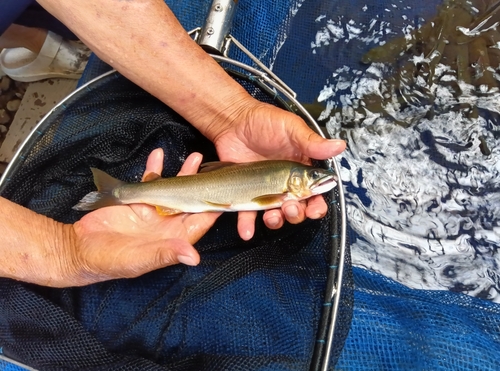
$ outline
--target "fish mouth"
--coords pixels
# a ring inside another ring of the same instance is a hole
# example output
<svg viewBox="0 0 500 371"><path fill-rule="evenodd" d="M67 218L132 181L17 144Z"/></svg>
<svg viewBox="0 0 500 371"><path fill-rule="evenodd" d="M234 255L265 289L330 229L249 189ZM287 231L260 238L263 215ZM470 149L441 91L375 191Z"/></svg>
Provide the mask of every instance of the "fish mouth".
<svg viewBox="0 0 500 371"><path fill-rule="evenodd" d="M332 189L337 185L337 183L333 175L326 175L326 176L314 183L310 188L313 194L321 194L331 190Z"/></svg>

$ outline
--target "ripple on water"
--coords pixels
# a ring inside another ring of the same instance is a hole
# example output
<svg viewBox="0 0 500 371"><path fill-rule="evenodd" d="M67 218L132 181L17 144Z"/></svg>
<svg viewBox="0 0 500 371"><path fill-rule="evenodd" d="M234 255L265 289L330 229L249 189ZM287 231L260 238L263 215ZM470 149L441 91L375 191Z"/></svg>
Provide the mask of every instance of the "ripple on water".
<svg viewBox="0 0 500 371"><path fill-rule="evenodd" d="M374 62L365 70L358 70L345 66L337 70L318 96L319 101L326 105L319 119L327 119L327 128L331 136L346 138L349 148L341 156L342 176L347 192L349 223L359 237L352 245L354 264L374 270L413 288L450 290L500 302L500 285L498 248L500 244L500 89L472 85L458 79L456 71L448 65L439 62L434 66L432 83L418 75L408 77L403 70L397 70L389 63ZM316 49L326 40L324 36L315 45ZM414 58L410 63L421 63Z"/></svg>

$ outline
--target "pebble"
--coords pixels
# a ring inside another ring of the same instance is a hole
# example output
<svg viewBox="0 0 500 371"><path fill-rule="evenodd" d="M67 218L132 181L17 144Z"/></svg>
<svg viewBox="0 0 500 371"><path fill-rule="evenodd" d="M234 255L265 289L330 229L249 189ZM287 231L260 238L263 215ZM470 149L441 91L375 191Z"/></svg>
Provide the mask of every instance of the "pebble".
<svg viewBox="0 0 500 371"><path fill-rule="evenodd" d="M10 88L11 80L8 76L3 76L0 81L0 89L2 92L6 91Z"/></svg>
<svg viewBox="0 0 500 371"><path fill-rule="evenodd" d="M5 128L9 129L14 117L20 106L21 102L29 83L15 81L10 79L8 76L0 77L0 125L4 125L4 128L0 128L0 146L5 136L3 132Z"/></svg>
<svg viewBox="0 0 500 371"><path fill-rule="evenodd" d="M7 110L11 112L16 112L18 109L21 103L21 100L19 99L15 99L8 101L6 105Z"/></svg>
<svg viewBox="0 0 500 371"><path fill-rule="evenodd" d="M10 116L5 109L0 109L0 124L8 124L10 121Z"/></svg>
<svg viewBox="0 0 500 371"><path fill-rule="evenodd" d="M30 83L20 82L12 80L7 76L2 76L0 79L0 146L1 146L5 138L16 113L20 106L23 97L29 84ZM0 175L2 172L2 163L0 163Z"/></svg>

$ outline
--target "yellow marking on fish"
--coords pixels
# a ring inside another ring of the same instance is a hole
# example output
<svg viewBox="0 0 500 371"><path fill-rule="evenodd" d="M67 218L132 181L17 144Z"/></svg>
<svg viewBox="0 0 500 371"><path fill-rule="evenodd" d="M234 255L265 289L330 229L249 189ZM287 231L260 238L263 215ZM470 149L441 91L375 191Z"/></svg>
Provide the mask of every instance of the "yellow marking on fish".
<svg viewBox="0 0 500 371"><path fill-rule="evenodd" d="M231 205L232 204L217 203L204 200L206 201L202 201L208 205L219 208L223 208L230 209Z"/></svg>
<svg viewBox="0 0 500 371"><path fill-rule="evenodd" d="M145 182L147 182L155 180L162 177L161 176L161 175L154 172L151 172L146 175L143 180Z"/></svg>
<svg viewBox="0 0 500 371"><path fill-rule="evenodd" d="M258 205L265 206L270 206L275 205L280 203L284 200L285 194L272 194L268 195L264 195L253 198L251 201L257 203Z"/></svg>
<svg viewBox="0 0 500 371"><path fill-rule="evenodd" d="M165 207L157 206L155 206L157 213L161 216L166 216L175 215L181 213L182 213L182 211Z"/></svg>

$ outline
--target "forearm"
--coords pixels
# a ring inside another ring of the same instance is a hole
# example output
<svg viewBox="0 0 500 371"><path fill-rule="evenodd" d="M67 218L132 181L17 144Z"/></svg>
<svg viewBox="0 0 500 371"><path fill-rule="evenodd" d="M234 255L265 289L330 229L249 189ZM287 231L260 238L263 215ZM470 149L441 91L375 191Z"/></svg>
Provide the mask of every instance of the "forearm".
<svg viewBox="0 0 500 371"><path fill-rule="evenodd" d="M236 111L252 100L243 88L227 75L224 70L189 37L174 15L162 0L134 0L130 1L108 0L92 0L73 2L62 0L39 0L38 2L70 28L102 59L128 78L167 104L194 125L210 139L214 139L215 125L224 122Z"/></svg>
<svg viewBox="0 0 500 371"><path fill-rule="evenodd" d="M61 265L56 262L68 262L66 255L71 251L70 247L72 239L72 226L60 223L18 205L0 196L0 235L0 255L2 259L0 266L0 276L43 285L52 286L54 282L60 282L71 276L70 272L72 268L69 264Z"/></svg>

